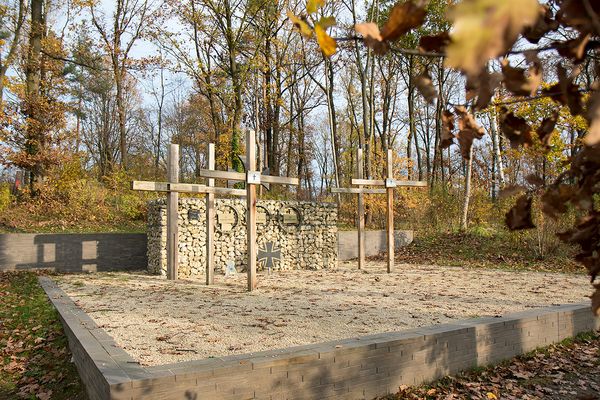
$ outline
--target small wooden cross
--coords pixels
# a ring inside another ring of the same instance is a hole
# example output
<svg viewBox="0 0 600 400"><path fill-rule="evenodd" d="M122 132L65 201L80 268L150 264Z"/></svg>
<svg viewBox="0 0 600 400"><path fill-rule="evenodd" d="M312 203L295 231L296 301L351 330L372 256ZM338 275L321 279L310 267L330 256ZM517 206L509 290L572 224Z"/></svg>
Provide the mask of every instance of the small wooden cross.
<svg viewBox="0 0 600 400"><path fill-rule="evenodd" d="M207 194L207 230L214 225L214 194L241 196L245 196L247 191L238 189L214 187L214 180L209 179L207 185L178 183L179 177L179 145L175 144L171 144L169 148L167 170L168 182L138 181L132 181L132 190L167 192L167 278L171 280L178 280L178 193L182 192ZM209 168L214 166L214 145L209 144ZM212 235L207 235L207 248L212 245ZM212 271L210 277L207 270L207 284L212 282ZM211 233L214 230L210 228Z"/></svg>
<svg viewBox="0 0 600 400"><path fill-rule="evenodd" d="M388 273L392 271L394 266L395 244L394 237L394 218L393 211L394 189L398 187L427 187L427 181L407 181L395 180L393 176L393 169L392 150L388 149L386 162L387 166L386 180L374 180L358 178L359 179L352 179L352 185L362 185L385 186L387 194L387 240L388 250L387 271Z"/></svg>
<svg viewBox="0 0 600 400"><path fill-rule="evenodd" d="M332 188L331 193L350 194L357 194L358 200L358 258L358 269L362 269L365 263L365 238L364 207L364 194L386 194L386 189L377 189L363 188L362 185L357 188ZM357 148L357 175L359 179L363 179L363 157L362 148Z"/></svg>
<svg viewBox="0 0 600 400"><path fill-rule="evenodd" d="M256 191L256 187L262 183L267 183L293 185L299 185L298 178L283 177L267 175L263 175L258 171L256 171L256 151L255 132L249 129L246 136L246 149L247 169L246 173L233 172L229 171L219 171L211 169L200 169L199 175L206 178L221 179L225 179L237 181L242 181L246 183L247 215L246 221L247 231L247 257L248 291L254 290L257 284L256 279L257 248L256 241L257 200Z"/></svg>

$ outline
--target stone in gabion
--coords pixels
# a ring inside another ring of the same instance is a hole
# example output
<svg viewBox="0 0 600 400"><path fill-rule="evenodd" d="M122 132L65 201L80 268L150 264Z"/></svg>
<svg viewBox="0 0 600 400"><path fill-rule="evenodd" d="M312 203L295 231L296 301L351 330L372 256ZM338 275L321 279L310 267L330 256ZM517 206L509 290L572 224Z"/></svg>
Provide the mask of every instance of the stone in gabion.
<svg viewBox="0 0 600 400"><path fill-rule="evenodd" d="M337 262L337 206L332 203L322 203L287 201L264 200L258 202L257 242L259 246L266 242L273 242L281 251L281 259L275 268L280 270L303 269L321 269L335 266ZM246 251L245 200L233 199L217 199L215 203L217 216L215 223L215 273L224 273L228 261L233 261L238 271L245 271L246 261ZM179 242L179 273L180 277L205 275L205 200L196 198L180 198L178 216ZM160 199L149 202L148 211L148 269L150 273L166 275L166 199ZM261 266L257 264L259 271Z"/></svg>

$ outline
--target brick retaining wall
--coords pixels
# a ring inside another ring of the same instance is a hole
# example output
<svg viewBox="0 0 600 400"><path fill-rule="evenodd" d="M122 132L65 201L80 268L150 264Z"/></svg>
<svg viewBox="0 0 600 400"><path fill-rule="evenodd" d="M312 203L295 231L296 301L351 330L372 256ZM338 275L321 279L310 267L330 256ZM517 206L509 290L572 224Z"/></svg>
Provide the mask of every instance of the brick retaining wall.
<svg viewBox="0 0 600 400"><path fill-rule="evenodd" d="M50 269L69 272L119 270L146 270L148 262L146 233L105 233L83 234L19 234L0 234L0 271L20 269ZM339 260L349 260L357 257L357 231L338 231L337 235ZM372 256L387 251L385 231L366 231L365 247L367 256ZM396 247L406 246L413 241L413 231L396 230Z"/></svg>
<svg viewBox="0 0 600 400"><path fill-rule="evenodd" d="M270 399L368 399L396 392L401 384L411 385L433 380L468 368L494 363L537 348L555 343L581 332L600 328L600 321L592 315L589 304L564 305L532 310L496 318L479 318L397 332L393 332L284 349L142 368L83 312L72 301L50 278L41 277L40 282L60 314L78 370L91 399L131 400L136 399Z"/></svg>
<svg viewBox="0 0 600 400"><path fill-rule="evenodd" d="M146 234L112 233L93 233L91 234L0 234L0 270L31 269L49 269L74 272L81 271L93 272L120 269L145 269L147 265L146 246Z"/></svg>

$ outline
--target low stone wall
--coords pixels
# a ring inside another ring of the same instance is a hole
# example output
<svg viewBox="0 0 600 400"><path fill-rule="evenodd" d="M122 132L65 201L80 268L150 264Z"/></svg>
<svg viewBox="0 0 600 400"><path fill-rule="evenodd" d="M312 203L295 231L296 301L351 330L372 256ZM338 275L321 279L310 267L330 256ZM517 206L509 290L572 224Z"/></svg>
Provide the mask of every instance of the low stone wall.
<svg viewBox="0 0 600 400"><path fill-rule="evenodd" d="M401 384L418 384L474 367L488 365L557 342L582 332L600 329L600 320L594 317L588 304L565 305L531 310L501 317L479 318L397 332L386 333L276 350L143 368L126 353L49 278L41 277L40 282L57 310L64 325L74 360L90 399L94 400L181 399L215 400L242 399L370 399L396 392Z"/></svg>
<svg viewBox="0 0 600 400"><path fill-rule="evenodd" d="M262 200L257 202L257 239L259 254L257 267L260 271L264 266L260 261L261 257L260 250L271 250L274 255L279 254L281 260L275 263L274 270L298 269L320 269L335 265L337 261L337 206L332 203L322 203ZM246 200L228 199L217 199L215 203L216 210L215 233L215 271L220 272L225 270L227 262L234 262L238 271L245 271L246 259ZM205 200L196 198L181 198L179 202L178 218L179 240L179 276L205 275L205 243L206 239L205 216ZM160 199L149 203L148 222L148 272L166 275L166 199Z"/></svg>
<svg viewBox="0 0 600 400"><path fill-rule="evenodd" d="M130 269L145 269L147 264L146 251L146 234L112 233L93 233L91 234L0 234L0 270L37 269L51 269L59 271L79 272L84 271L88 272Z"/></svg>
<svg viewBox="0 0 600 400"><path fill-rule="evenodd" d="M358 258L358 235L357 231L338 231L338 260L343 261ZM365 256L369 257L374 256L387 251L387 232L383 230L378 230L374 231L365 231ZM396 248L407 246L413 241L413 230L396 230L394 234Z"/></svg>

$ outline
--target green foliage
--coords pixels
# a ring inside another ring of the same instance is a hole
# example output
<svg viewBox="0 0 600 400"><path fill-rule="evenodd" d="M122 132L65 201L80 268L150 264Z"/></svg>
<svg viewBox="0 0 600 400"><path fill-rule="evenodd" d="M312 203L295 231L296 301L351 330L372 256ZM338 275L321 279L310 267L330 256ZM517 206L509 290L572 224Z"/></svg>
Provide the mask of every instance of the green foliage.
<svg viewBox="0 0 600 400"><path fill-rule="evenodd" d="M117 198L118 202L118 208L121 213L127 218L131 220L143 221L145 218L147 212L145 200L138 195L133 193L125 193Z"/></svg>
<svg viewBox="0 0 600 400"><path fill-rule="evenodd" d="M25 190L19 200L0 212L0 226L9 231L36 232L52 232L135 231L143 231L145 224L146 210L146 202L159 194L135 192L130 189L130 183L133 177L125 171L118 170L98 181L93 173L87 172L81 168L81 160L74 158L50 170L46 181L38 188L39 196L30 197Z"/></svg>
<svg viewBox="0 0 600 400"><path fill-rule="evenodd" d="M7 209L12 202L12 197L10 189L10 184L8 183L0 183L0 212L1 212Z"/></svg>

